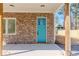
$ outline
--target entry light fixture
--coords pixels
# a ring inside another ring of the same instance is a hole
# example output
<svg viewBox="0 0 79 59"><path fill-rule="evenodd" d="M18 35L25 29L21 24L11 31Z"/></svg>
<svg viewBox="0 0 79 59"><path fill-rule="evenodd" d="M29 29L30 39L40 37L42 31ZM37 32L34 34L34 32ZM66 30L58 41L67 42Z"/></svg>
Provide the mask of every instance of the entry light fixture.
<svg viewBox="0 0 79 59"><path fill-rule="evenodd" d="M14 7L16 7L12 4L11 4L8 6Z"/></svg>
<svg viewBox="0 0 79 59"><path fill-rule="evenodd" d="M46 6L42 4L41 6L40 4L40 7L44 7Z"/></svg>

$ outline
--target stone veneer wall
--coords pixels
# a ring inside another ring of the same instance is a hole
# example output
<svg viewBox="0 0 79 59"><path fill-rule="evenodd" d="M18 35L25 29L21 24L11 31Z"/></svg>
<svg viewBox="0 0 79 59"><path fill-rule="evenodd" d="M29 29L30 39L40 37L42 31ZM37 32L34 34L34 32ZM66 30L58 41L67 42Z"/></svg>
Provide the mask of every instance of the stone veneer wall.
<svg viewBox="0 0 79 59"><path fill-rule="evenodd" d="M36 41L36 21L38 16L46 16L47 18L47 42L49 43L53 43L54 41L53 42L54 38L54 23L53 18L54 18L52 13L11 13L7 12L9 13L4 13L4 15L3 16L7 18L16 18L16 35L4 35L4 39L6 42L7 43L15 44L13 43L17 44L17 43L21 44L22 42L22 44L31 43L35 43Z"/></svg>

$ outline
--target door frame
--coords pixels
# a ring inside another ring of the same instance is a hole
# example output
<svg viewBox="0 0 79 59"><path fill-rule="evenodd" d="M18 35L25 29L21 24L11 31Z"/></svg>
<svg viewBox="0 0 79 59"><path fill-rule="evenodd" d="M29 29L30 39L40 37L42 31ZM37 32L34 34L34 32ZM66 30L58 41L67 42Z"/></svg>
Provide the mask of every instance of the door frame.
<svg viewBox="0 0 79 59"><path fill-rule="evenodd" d="M38 18L45 18L46 20L46 42L44 43L47 43L47 17L45 16L37 16L36 23L36 42L38 43L37 35L38 25Z"/></svg>

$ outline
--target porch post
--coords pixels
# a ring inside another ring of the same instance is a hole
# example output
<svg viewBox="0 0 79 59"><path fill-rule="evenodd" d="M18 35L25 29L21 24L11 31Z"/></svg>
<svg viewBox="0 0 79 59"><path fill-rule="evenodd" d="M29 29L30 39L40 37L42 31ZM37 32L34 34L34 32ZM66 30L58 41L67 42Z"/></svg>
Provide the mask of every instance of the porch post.
<svg viewBox="0 0 79 59"><path fill-rule="evenodd" d="M3 9L3 3L0 3L0 57L2 55L2 51L3 41L3 33L2 30L3 32L2 27L2 21Z"/></svg>
<svg viewBox="0 0 79 59"><path fill-rule="evenodd" d="M65 3L65 9L64 10L65 14L64 12L65 18L65 54L66 56L70 56L71 54L71 45L70 32L70 8L69 3Z"/></svg>

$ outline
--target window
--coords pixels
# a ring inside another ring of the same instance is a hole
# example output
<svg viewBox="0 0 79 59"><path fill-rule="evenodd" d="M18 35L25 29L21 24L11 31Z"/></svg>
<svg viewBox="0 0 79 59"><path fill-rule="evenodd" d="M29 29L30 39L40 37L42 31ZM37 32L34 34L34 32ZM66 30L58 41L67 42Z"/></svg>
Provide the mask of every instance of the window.
<svg viewBox="0 0 79 59"><path fill-rule="evenodd" d="M16 18L4 18L3 21L3 33L7 35L11 35L16 34Z"/></svg>

